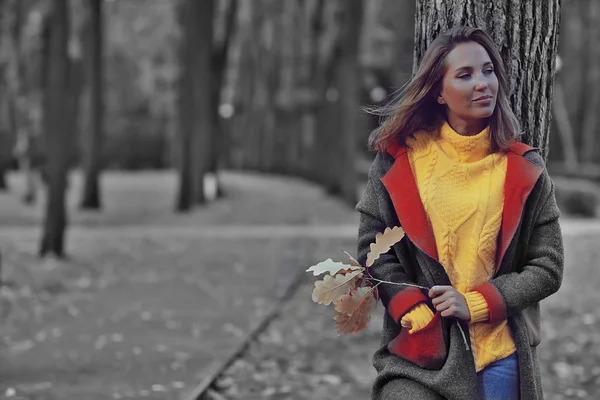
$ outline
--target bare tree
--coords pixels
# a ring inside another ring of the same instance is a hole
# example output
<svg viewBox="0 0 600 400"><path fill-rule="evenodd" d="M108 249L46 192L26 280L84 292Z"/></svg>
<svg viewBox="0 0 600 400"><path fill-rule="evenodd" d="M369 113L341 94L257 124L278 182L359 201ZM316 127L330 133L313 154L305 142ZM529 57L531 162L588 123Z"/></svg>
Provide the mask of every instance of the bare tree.
<svg viewBox="0 0 600 400"><path fill-rule="evenodd" d="M11 56L7 66L5 75L7 83L6 90L9 126L15 138L14 154L19 164L19 169L23 172L25 179L25 192L23 196L24 203L29 204L35 202L36 194L35 176L33 170L33 136L31 126L27 123L28 107L25 90L25 76L24 56L22 52L22 29L27 10L28 3L23 1L5 2L5 10L3 22L7 28L8 34L8 40Z"/></svg>
<svg viewBox="0 0 600 400"><path fill-rule="evenodd" d="M102 140L104 133L104 87L103 83L104 71L103 4L105 0L91 0L88 8L89 22L89 33L85 35L87 52L84 63L88 88L89 110L89 125L83 129L82 142L82 163L84 178L84 183L81 204L81 209L100 209L102 204L99 180L101 166Z"/></svg>
<svg viewBox="0 0 600 400"><path fill-rule="evenodd" d="M362 75L359 60L359 45L362 29L362 20L364 5L363 0L348 0L344 3L340 55L338 70L338 76L340 81L339 90L342 121L339 146L335 146L338 150L339 157L334 158L338 168L337 178L341 183L342 197L347 204L354 206L357 201L357 180L355 168L356 160L356 139L366 127L364 116L360 112L361 98L360 93L362 85Z"/></svg>
<svg viewBox="0 0 600 400"><path fill-rule="evenodd" d="M211 102L213 98L212 65L213 22L214 0L199 1L191 0L181 0L179 11L183 35L181 50L181 72L180 83L179 112L181 156L179 192L177 206L177 211L186 211L192 208L195 203L204 203L205 199L203 187L205 176L210 166L210 153L213 149L212 141L214 114Z"/></svg>
<svg viewBox="0 0 600 400"><path fill-rule="evenodd" d="M59 257L64 257L64 239L67 222L65 202L65 195L67 183L67 166L68 146L70 142L72 124L70 120L73 116L69 114L70 95L71 91L69 78L71 69L68 53L69 25L69 9L67 0L52 0L51 7L44 31L44 65L43 69L44 77L43 87L44 91L43 109L44 115L44 126L46 130L47 174L47 188L48 192L40 251L41 256L51 253Z"/></svg>
<svg viewBox="0 0 600 400"><path fill-rule="evenodd" d="M219 109L221 102L221 93L225 80L225 75L228 65L228 58L231 45L233 39L239 5L239 0L229 0L225 5L221 23L215 27L215 31L212 48L212 68L213 82L211 91L212 95L212 140L213 149L210 153L209 172L215 176L216 192L217 197L223 197L224 193L218 176L220 159L228 149L228 143L226 133L220 116Z"/></svg>
<svg viewBox="0 0 600 400"><path fill-rule="evenodd" d="M511 103L521 122L524 133L523 141L542 150L542 154L547 158L550 121L551 104L555 74L555 59L557 54L558 30L560 15L560 0L550 0L539 2L512 0L497 0L493 2L483 2L468 0L445 2L429 0L417 0L415 51L415 64L420 61L428 44L442 31L457 25L468 25L480 27L489 32L500 50L508 72Z"/></svg>
<svg viewBox="0 0 600 400"><path fill-rule="evenodd" d="M599 131L598 127L600 120L598 117L598 108L600 105L600 95L598 91L600 88L600 50L598 44L600 37L600 3L596 0L588 0L585 8L586 24L585 22L584 49L583 56L585 65L583 72L585 81L581 91L584 99L582 106L583 118L582 123L580 157L581 161L586 162L591 162L595 161L596 150L597 136Z"/></svg>

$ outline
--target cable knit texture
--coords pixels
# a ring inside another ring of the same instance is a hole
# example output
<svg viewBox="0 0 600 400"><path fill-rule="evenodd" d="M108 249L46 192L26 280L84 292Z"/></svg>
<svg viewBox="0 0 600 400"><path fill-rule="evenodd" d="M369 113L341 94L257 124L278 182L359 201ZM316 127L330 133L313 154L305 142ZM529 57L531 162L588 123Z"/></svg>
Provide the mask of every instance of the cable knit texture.
<svg viewBox="0 0 600 400"><path fill-rule="evenodd" d="M401 321L401 325L405 328L409 329L409 333L414 333L417 331L422 329L433 319L434 315L431 309L425 304L421 303L416 306L409 312L405 314Z"/></svg>
<svg viewBox="0 0 600 400"><path fill-rule="evenodd" d="M507 165L507 156L501 152L492 153L488 128L473 136L463 136L454 131L446 122L440 129L432 132L418 132L407 140L409 160L429 222L433 231L440 262L446 271L454 287L465 296L471 314L470 333L476 370L480 371L486 366L513 353L516 347L506 320L498 323L488 323L488 310L483 296L470 292L476 287L490 280L494 274L497 239L501 224L504 199L504 187ZM410 311L406 319L419 326L423 324L415 321L416 315Z"/></svg>

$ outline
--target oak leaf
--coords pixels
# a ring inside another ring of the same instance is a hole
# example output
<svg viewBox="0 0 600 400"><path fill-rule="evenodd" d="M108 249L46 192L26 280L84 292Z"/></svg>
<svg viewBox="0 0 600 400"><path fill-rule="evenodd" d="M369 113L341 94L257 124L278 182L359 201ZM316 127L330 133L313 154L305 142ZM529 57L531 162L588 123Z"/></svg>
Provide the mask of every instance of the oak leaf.
<svg viewBox="0 0 600 400"><path fill-rule="evenodd" d="M370 320L370 313L376 304L375 298L373 292L374 288L362 287L344 296L334 304L335 308L338 312L334 317L336 329L338 334L351 333L355 334L363 330L367 327Z"/></svg>
<svg viewBox="0 0 600 400"><path fill-rule="evenodd" d="M359 265L358 266L348 265L340 262L336 262L329 258L327 260L320 262L306 270L306 272L313 272L313 276L317 276L326 272L328 272L332 276L336 274L341 271L350 271L361 270L364 268Z"/></svg>
<svg viewBox="0 0 600 400"><path fill-rule="evenodd" d="M362 277L361 271L357 270L344 274L338 274L334 276L329 275L325 275L324 279L317 282L316 280L312 295L312 300L317 303L327 305L338 300L343 296L350 293L354 289L356 288L356 281Z"/></svg>
<svg viewBox="0 0 600 400"><path fill-rule="evenodd" d="M366 267L369 267L373 265L374 261L378 259L380 255L387 253L393 245L400 241L405 235L405 231L401 227L395 226L397 227L391 228L387 227L383 233L378 233L376 236L376 241L370 245L370 251L367 255Z"/></svg>
<svg viewBox="0 0 600 400"><path fill-rule="evenodd" d="M357 267L361 267L362 269L362 265L353 257L347 252L343 250L341 251L346 255L349 260L350 265Z"/></svg>

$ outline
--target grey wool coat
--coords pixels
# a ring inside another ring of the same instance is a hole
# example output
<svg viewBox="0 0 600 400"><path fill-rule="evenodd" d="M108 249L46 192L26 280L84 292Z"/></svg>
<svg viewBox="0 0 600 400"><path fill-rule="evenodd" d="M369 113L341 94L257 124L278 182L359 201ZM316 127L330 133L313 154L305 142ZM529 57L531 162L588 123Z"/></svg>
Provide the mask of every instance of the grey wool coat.
<svg viewBox="0 0 600 400"><path fill-rule="evenodd" d="M507 320L516 343L519 366L521 400L543 399L536 345L540 342L539 302L558 290L562 281L564 257L562 236L559 221L560 213L555 200L554 185L537 150L517 141L507 152L507 170L504 191L504 204L501 228L497 239L496 272L488 282L473 290L480 292L488 303L490 322ZM424 289L382 283L378 288L381 300L386 309L382 332L381 346L373 356L373 363L378 373L372 389L372 400L410 399L439 400L464 400L480 398L473 356L466 346L458 324L462 325L468 342L468 323L452 318L442 318L437 312L431 324L411 335L398 324L402 316L416 304L424 302L434 309ZM385 151L379 150L370 168L367 187L356 208L360 215L357 249L358 261L365 265L367 255L376 235L387 227L403 226L405 237L387 253L376 260L369 272L374 278L395 282L408 282L427 287L451 284L448 276L437 258L435 242L409 163L406 148L398 144L391 144Z"/></svg>

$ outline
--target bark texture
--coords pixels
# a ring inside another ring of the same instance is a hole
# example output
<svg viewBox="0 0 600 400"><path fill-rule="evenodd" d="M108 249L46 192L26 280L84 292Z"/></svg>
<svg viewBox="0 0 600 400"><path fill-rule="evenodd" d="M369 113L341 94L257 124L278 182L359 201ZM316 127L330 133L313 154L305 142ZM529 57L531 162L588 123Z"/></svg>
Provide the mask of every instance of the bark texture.
<svg viewBox="0 0 600 400"><path fill-rule="evenodd" d="M44 93L44 124L46 131L47 167L47 187L48 193L45 210L45 215L40 253L42 256L51 253L58 257L64 257L64 238L67 221L65 202L65 194L67 183L68 142L70 144L73 115L69 115L71 100L71 84L70 75L72 71L67 51L69 32L68 4L66 0L53 0L47 28L44 34L46 38L45 42L46 58L44 72L45 76Z"/></svg>
<svg viewBox="0 0 600 400"><path fill-rule="evenodd" d="M561 0L530 1L512 0L498 0L491 2L472 0L443 1L425 0L417 0L415 39L415 67L420 62L427 47L439 33L457 25L467 25L482 28L491 35L503 58L509 78L509 89L511 104L522 125L523 134L522 141L532 146L541 148L543 156L547 159L551 106L555 73L555 59L557 53Z"/></svg>
<svg viewBox="0 0 600 400"><path fill-rule="evenodd" d="M104 119L103 74L104 70L103 63L103 20L103 0L92 0L90 10L90 30L88 46L88 56L85 62L89 90L90 112L90 125L83 131L82 162L84 173L84 185L81 203L81 209L101 209L101 200L99 178L101 165L100 160L104 127Z"/></svg>

